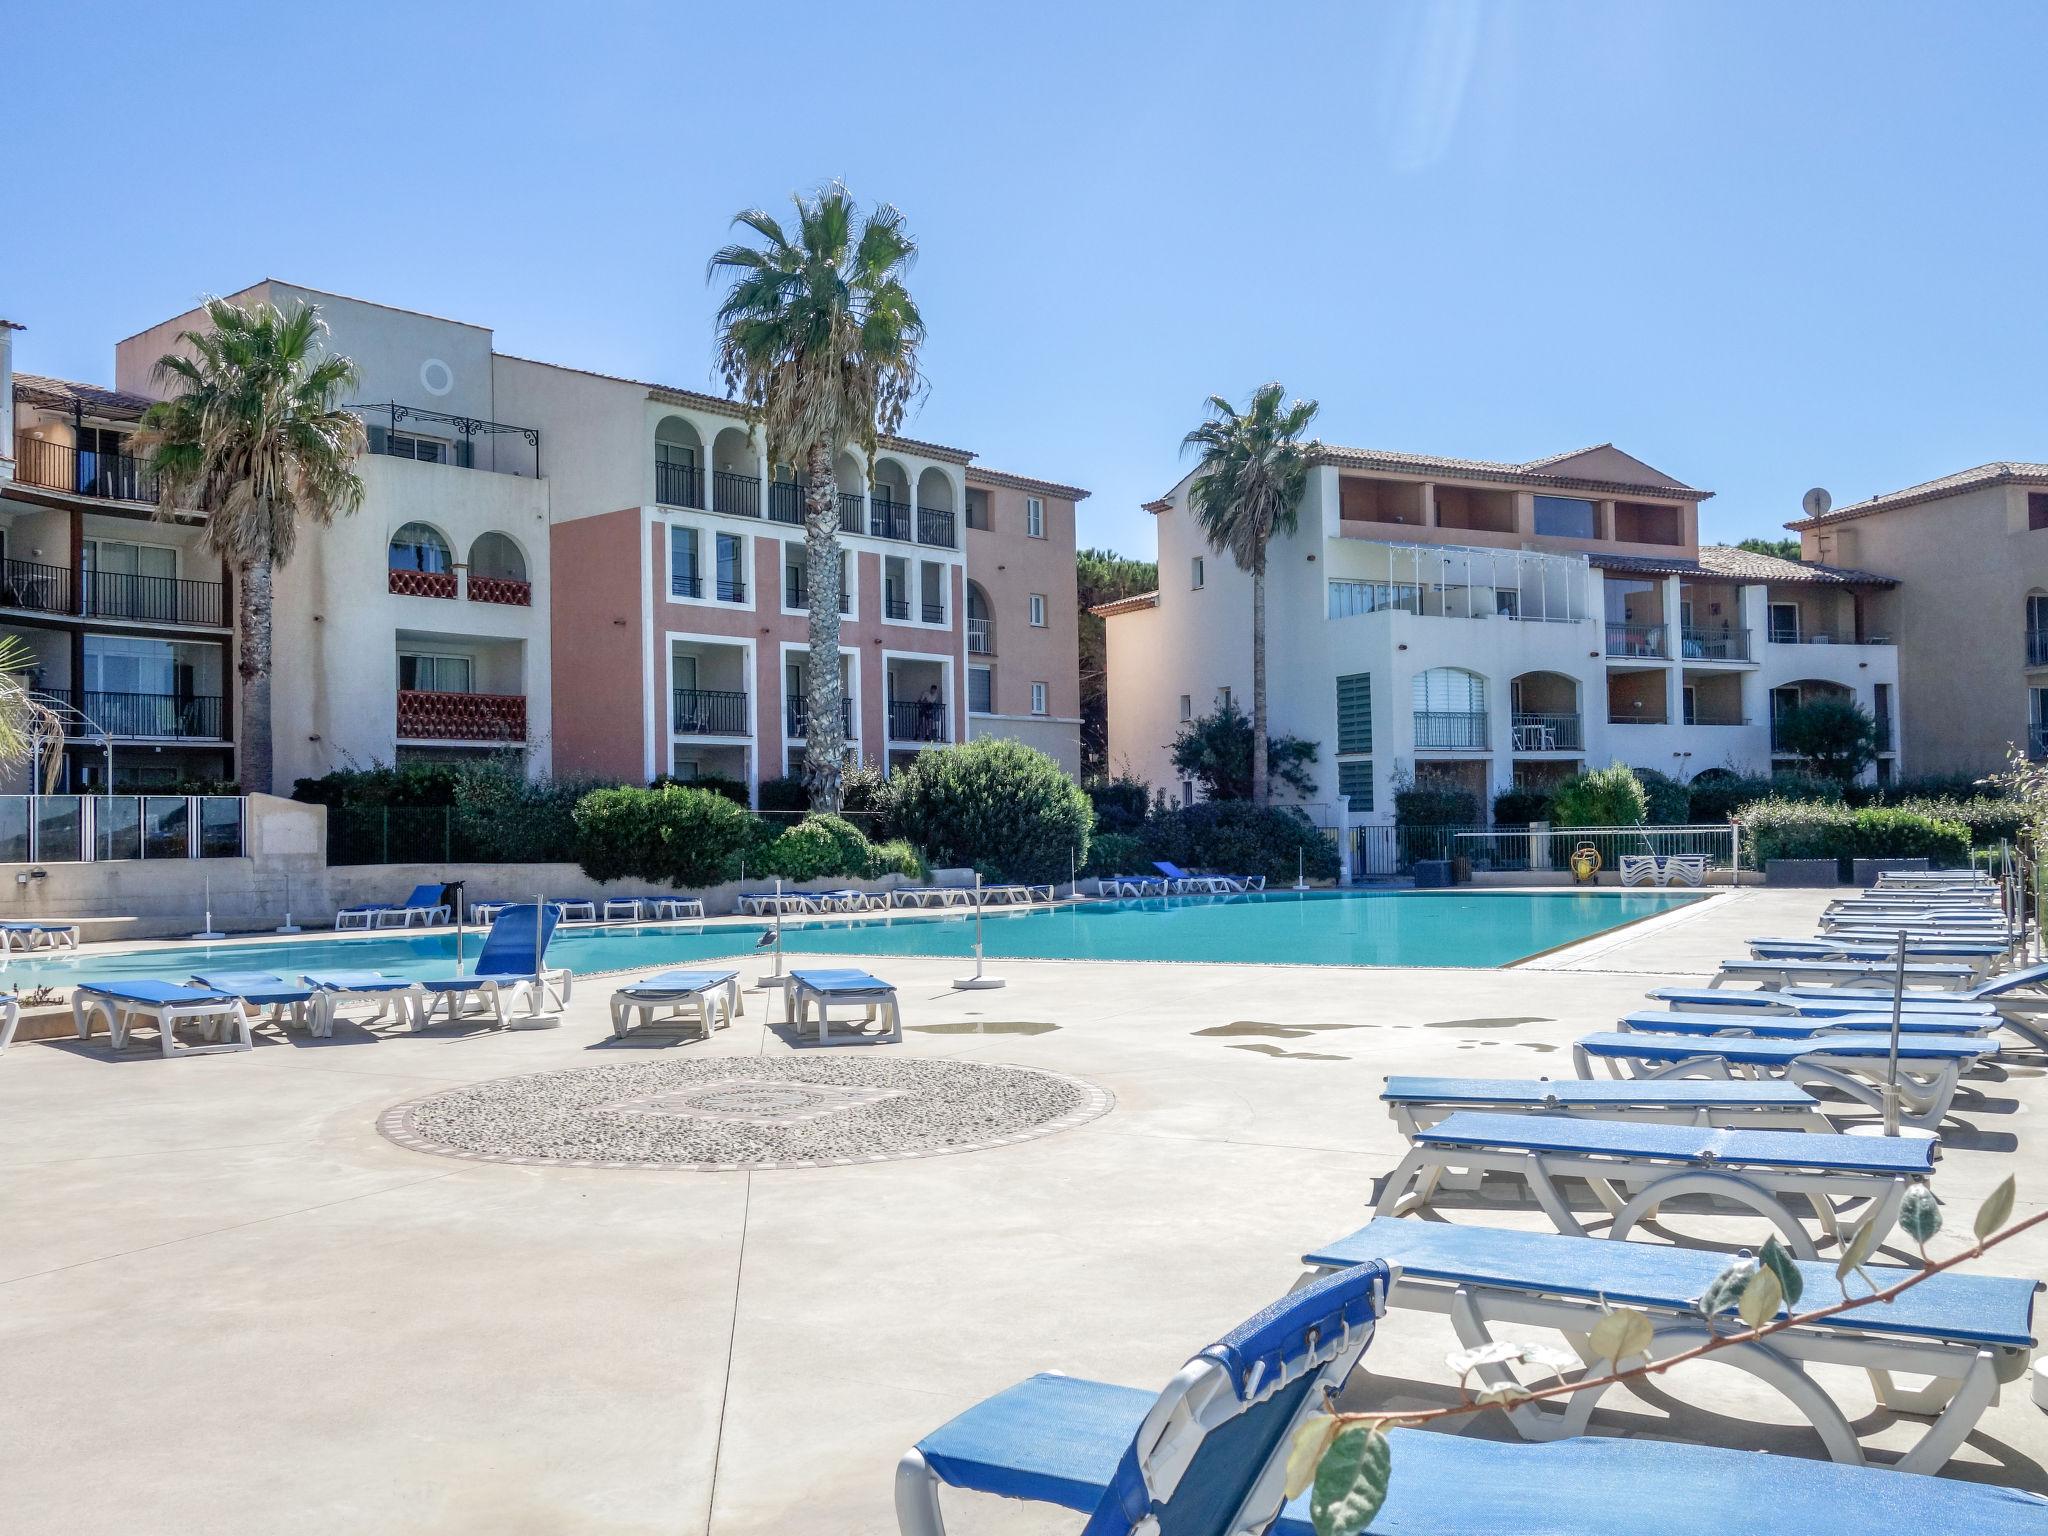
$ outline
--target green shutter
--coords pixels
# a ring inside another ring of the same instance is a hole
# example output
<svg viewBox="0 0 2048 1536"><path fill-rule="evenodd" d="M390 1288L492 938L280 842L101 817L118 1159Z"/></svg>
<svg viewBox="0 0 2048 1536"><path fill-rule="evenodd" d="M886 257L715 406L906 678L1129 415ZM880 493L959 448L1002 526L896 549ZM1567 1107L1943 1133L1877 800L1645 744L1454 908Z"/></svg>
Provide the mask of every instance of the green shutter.
<svg viewBox="0 0 2048 1536"><path fill-rule="evenodd" d="M1374 794L1372 764L1370 760L1353 760L1338 763L1338 793L1349 797L1349 808L1352 813L1370 813L1374 808L1373 802Z"/></svg>
<svg viewBox="0 0 2048 1536"><path fill-rule="evenodd" d="M1371 681L1369 673L1341 676L1336 679L1337 703L1337 753L1369 753L1372 749L1371 696Z"/></svg>

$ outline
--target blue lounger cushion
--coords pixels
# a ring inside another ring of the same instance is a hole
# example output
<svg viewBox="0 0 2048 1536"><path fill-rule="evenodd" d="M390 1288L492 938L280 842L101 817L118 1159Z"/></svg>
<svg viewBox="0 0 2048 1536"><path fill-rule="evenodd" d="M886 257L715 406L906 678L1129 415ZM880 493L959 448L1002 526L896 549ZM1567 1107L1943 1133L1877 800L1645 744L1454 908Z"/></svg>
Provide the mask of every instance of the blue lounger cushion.
<svg viewBox="0 0 2048 1536"><path fill-rule="evenodd" d="M1781 990L1739 991L1674 987L1653 989L1646 995L1675 1009L1694 1008L1727 1010L1784 1011L1815 1016L1888 1010L1886 993L1868 989L1799 987ZM1904 1010L1920 1016L1971 1016L1988 1019L1998 1015L1994 1005L1952 994L1908 993Z"/></svg>
<svg viewBox="0 0 2048 1536"><path fill-rule="evenodd" d="M1599 1032L1581 1038L1575 1045L1591 1054L1614 1054L1638 1059L1675 1061L1714 1056L1744 1065L1783 1066L1813 1055L1861 1057L1888 1055L1891 1046L1888 1034L1847 1032L1802 1040L1772 1040L1735 1036L1700 1039L1676 1035L1626 1032ZM1986 1040L1955 1040L1905 1035L1899 1043L1900 1059L1918 1061L1971 1060L1996 1053L1996 1043Z"/></svg>
<svg viewBox="0 0 2048 1536"><path fill-rule="evenodd" d="M199 985L261 1006L297 1003L310 1000L313 989L272 973L248 972L196 972L192 980Z"/></svg>
<svg viewBox="0 0 2048 1536"><path fill-rule="evenodd" d="M1556 1107L1647 1106L1651 1107L1793 1109L1817 1107L1817 1100L1797 1085L1779 1080L1737 1081L1684 1079L1662 1080L1497 1079L1414 1076L1389 1076L1381 1098L1387 1102L1503 1104L1534 1108Z"/></svg>
<svg viewBox="0 0 2048 1536"><path fill-rule="evenodd" d="M1720 969L1723 974L1737 975L1756 974L1836 974L1848 970L1875 972L1886 967L1884 962L1873 963L1793 960L1731 960L1722 962ZM1943 980L1963 984L1975 977L1976 972L1967 965L1929 962L1909 962L1905 968L1909 979L1924 982Z"/></svg>
<svg viewBox="0 0 2048 1536"><path fill-rule="evenodd" d="M1813 1536L1825 1532L1922 1528L1985 1536L2041 1536L2048 1500L2020 1491L1887 1470L1639 1439L1578 1438L1550 1444L1504 1443L1420 1430L1391 1430L1392 1472L1387 1500L1370 1527L1374 1536L1661 1536ZM1155 1397L1152 1392L1050 1374L1033 1377L971 1410L920 1442L919 1449L947 1484L1002 1496L1035 1499L1083 1513L1094 1509ZM1312 1536L1307 1494L1288 1504L1269 1536Z"/></svg>
<svg viewBox="0 0 2048 1536"><path fill-rule="evenodd" d="M790 974L805 987L815 992L855 994L890 992L895 990L893 986L862 970L846 968L800 969L793 968Z"/></svg>
<svg viewBox="0 0 2048 1536"><path fill-rule="evenodd" d="M1890 1012L1873 1011L1824 1017L1748 1012L1671 1010L1644 1010L1626 1016L1620 1021L1626 1029L1650 1033L1705 1034L1747 1030L1759 1037L1798 1039L1820 1038L1832 1031L1882 1032L1890 1030ZM1977 1037L1997 1019L1972 1016L1932 1016L1903 1010L1899 1021L1902 1034L1944 1037Z"/></svg>
<svg viewBox="0 0 2048 1536"><path fill-rule="evenodd" d="M1549 1294L1688 1312L1730 1261L1725 1253L1658 1244L1633 1243L1518 1230L1383 1218L1304 1256L1304 1264L1330 1269L1381 1259L1407 1275L1456 1283L1489 1284ZM1978 1344L2031 1349L2035 1343L2031 1321L2036 1281L1957 1271L1930 1277L1891 1302L1858 1307L1836 1320L1868 1332L1959 1339ZM1843 1290L1830 1260L1797 1262L1804 1284L1799 1307L1804 1311L1837 1304L1853 1293ZM1915 1272L1909 1269L1874 1266L1868 1269L1872 1284L1880 1289ZM1858 1281L1853 1294L1865 1295L1870 1288Z"/></svg>
<svg viewBox="0 0 2048 1536"><path fill-rule="evenodd" d="M371 992L408 989L416 984L412 979L391 977L375 971L344 971L340 972L306 973L302 978L307 985L318 990L350 992Z"/></svg>
<svg viewBox="0 0 2048 1536"><path fill-rule="evenodd" d="M1421 1146L1488 1146L1538 1152L1572 1153L1756 1167L1794 1167L1919 1176L1932 1175L1935 1146L1933 1139L1867 1137L1804 1131L1733 1130L1696 1126L1459 1111L1413 1138Z"/></svg>
<svg viewBox="0 0 2048 1536"><path fill-rule="evenodd" d="M75 923L57 922L45 922L30 920L0 920L0 929L18 932L68 932L79 926Z"/></svg>
<svg viewBox="0 0 2048 1536"><path fill-rule="evenodd" d="M618 993L629 996L647 996L656 997L696 993L725 985L740 974L735 969L708 970L678 970L661 973L617 988Z"/></svg>
<svg viewBox="0 0 2048 1536"><path fill-rule="evenodd" d="M1837 937L1805 938L1758 937L1746 941L1758 958L1797 958L1850 956L1856 959L1880 962L1895 955L1895 946L1878 939L1867 940ZM1990 939L1908 938L1909 960L1915 955L1930 956L1994 958L2006 952L2008 945Z"/></svg>
<svg viewBox="0 0 2048 1536"><path fill-rule="evenodd" d="M76 990L88 994L140 1005L192 1005L238 1001L220 991L154 979L85 983Z"/></svg>

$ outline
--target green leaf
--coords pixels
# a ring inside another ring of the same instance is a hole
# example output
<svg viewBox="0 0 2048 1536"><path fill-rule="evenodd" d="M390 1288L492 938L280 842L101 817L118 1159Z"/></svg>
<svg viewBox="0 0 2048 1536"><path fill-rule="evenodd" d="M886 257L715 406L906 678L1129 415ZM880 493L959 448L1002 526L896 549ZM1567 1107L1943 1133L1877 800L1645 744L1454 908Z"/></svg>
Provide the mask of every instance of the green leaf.
<svg viewBox="0 0 2048 1536"><path fill-rule="evenodd" d="M1340 1431L1317 1465L1309 1509L1316 1536L1359 1536L1373 1520L1385 1499L1390 1471L1390 1448L1386 1437L1376 1429L1354 1424Z"/></svg>
<svg viewBox="0 0 2048 1536"><path fill-rule="evenodd" d="M1756 1263L1747 1259L1738 1259L1727 1266L1708 1286L1698 1302L1699 1311L1710 1319L1723 1312L1735 1307L1751 1279L1758 1272Z"/></svg>
<svg viewBox="0 0 2048 1536"><path fill-rule="evenodd" d="M1974 1233L1980 1242L2002 1227L2009 1218L2014 1207L2016 1192L2015 1176L2009 1174L1982 1204L1973 1223Z"/></svg>
<svg viewBox="0 0 2048 1536"><path fill-rule="evenodd" d="M1738 1308L1741 1319L1753 1329L1759 1328L1776 1316L1783 1297L1782 1287L1775 1271L1767 1267L1756 1270L1742 1292Z"/></svg>
<svg viewBox="0 0 2048 1536"><path fill-rule="evenodd" d="M1838 1281L1844 1280L1851 1271L1858 1269L1867 1262L1882 1233L1877 1228L1877 1218L1880 1212L1874 1211L1853 1230L1837 1263L1836 1276Z"/></svg>
<svg viewBox="0 0 2048 1536"><path fill-rule="evenodd" d="M1589 1337L1589 1346L1596 1360L1606 1359L1618 1366L1624 1360L1646 1352L1654 1337L1654 1326L1646 1313L1630 1308L1619 1308L1608 1311L1593 1328Z"/></svg>
<svg viewBox="0 0 2048 1536"><path fill-rule="evenodd" d="M1314 1479L1317 1464L1334 1429L1334 1421L1328 1414L1310 1415L1298 1428L1294 1436L1285 1472L1285 1497L1291 1501L1309 1488Z"/></svg>
<svg viewBox="0 0 2048 1536"><path fill-rule="evenodd" d="M1803 1277L1793 1257L1774 1235L1767 1239L1760 1253L1760 1263L1777 1276L1787 1309L1795 1308L1803 1292Z"/></svg>
<svg viewBox="0 0 2048 1536"><path fill-rule="evenodd" d="M1909 1188L1902 1200L1898 1220L1899 1226L1918 1244L1922 1246L1941 1229L1942 1219L1938 1203L1931 1191L1923 1184L1916 1184Z"/></svg>

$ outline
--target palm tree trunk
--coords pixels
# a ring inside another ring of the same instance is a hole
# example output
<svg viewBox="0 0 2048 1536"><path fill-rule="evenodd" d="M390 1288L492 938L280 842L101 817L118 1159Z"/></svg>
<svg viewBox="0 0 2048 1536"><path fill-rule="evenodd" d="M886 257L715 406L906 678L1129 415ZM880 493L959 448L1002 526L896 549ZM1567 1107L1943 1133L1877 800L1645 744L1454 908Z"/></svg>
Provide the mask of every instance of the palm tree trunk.
<svg viewBox="0 0 2048 1536"><path fill-rule="evenodd" d="M274 793L271 699L272 582L273 568L268 558L245 561L240 565L240 599L237 616L238 636L237 674L240 681L238 704L239 718L236 730L236 778L245 793Z"/></svg>
<svg viewBox="0 0 2048 1536"><path fill-rule="evenodd" d="M1255 805L1263 806L1268 803L1270 791L1269 780L1265 598L1262 560L1252 573L1253 625L1252 652L1252 797Z"/></svg>
<svg viewBox="0 0 2048 1536"><path fill-rule="evenodd" d="M842 693L839 666L841 618L840 553L838 497L831 446L821 442L810 445L806 467L809 484L805 500L806 581L808 596L808 656L806 668L806 753L803 778L812 810L837 813L842 807L845 736L841 714Z"/></svg>

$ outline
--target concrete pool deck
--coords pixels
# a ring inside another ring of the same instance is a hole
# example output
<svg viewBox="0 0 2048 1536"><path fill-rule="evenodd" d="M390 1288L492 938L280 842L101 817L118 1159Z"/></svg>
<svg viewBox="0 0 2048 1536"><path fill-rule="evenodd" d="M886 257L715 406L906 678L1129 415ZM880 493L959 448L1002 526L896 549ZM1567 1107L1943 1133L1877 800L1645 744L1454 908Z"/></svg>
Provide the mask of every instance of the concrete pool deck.
<svg viewBox="0 0 2048 1536"><path fill-rule="evenodd" d="M750 993L746 1017L707 1044L613 1043L603 981L583 985L557 1031L267 1039L254 1053L176 1061L47 1042L0 1055L0 1347L12 1413L0 1447L0 1529L61 1533L383 1531L454 1533L893 1532L892 1464L917 1436L1018 1377L1049 1368L1154 1388L1195 1349L1290 1286L1302 1251L1354 1229L1404 1145L1375 1098L1387 1072L1570 1076L1569 1040L1638 1006L1648 986L1697 976L1751 935L1810 932L1826 892L1742 890L1506 971L1000 962L1005 991L953 992L959 960L888 957L872 965L902 988L906 1055L1040 1067L1089 1081L1115 1097L1107 1115L1013 1147L860 1166L729 1173L526 1167L425 1157L378 1134L381 1112L439 1088L636 1056L791 1055L771 998ZM1955 1232L2007 1171L2020 1172L2019 1215L2048 1201L2048 1167L2032 1118L2048 1108L2044 1068L2028 1062L1969 1080L1935 1183ZM1745 1377L1701 1364L1636 1397L1611 1392L1594 1420L1602 1432L1692 1437L1817 1456L1815 1437ZM2048 1421L2019 1382L1985 1416L1948 1474L2048 1490ZM1444 1321L1400 1312L1366 1355L1372 1397L1394 1407L1449 1401ZM960 1532L1073 1532L1078 1517L959 1499ZM1829 1375L1873 1449L1896 1451L1918 1428L1873 1408L1859 1375ZM2036 1228L1977 1267L2000 1274L2048 1274L2048 1235ZM1452 1218L1548 1230L1531 1205L1491 1192Z"/></svg>

